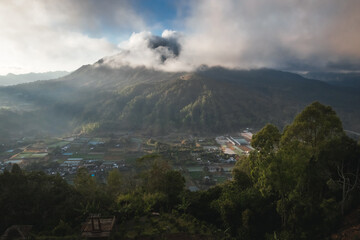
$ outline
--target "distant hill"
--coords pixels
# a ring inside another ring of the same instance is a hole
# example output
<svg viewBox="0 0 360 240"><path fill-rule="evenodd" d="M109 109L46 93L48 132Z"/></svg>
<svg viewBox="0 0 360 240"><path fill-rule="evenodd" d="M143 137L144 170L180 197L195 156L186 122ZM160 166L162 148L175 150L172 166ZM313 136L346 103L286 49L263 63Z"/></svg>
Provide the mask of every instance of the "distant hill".
<svg viewBox="0 0 360 240"><path fill-rule="evenodd" d="M249 70L231 70L219 67L215 68L203 67L197 71L189 73L179 72L164 72L143 68L125 67L114 69L96 62L96 64L83 66L76 71L60 79L49 81L41 81L0 88L0 106L13 114L0 114L0 130L9 135L17 133L25 134L44 133L52 133L56 134L83 129L94 130L93 126L97 126L96 132L106 134L118 131L135 131L151 135L161 135L173 132L184 132L204 134L217 134L238 131L246 127L259 128L269 122L281 127L289 124L295 115L311 102L316 101L332 106L341 118L346 129L360 132L360 108L360 95L350 89L332 85L322 81L307 79L296 74L269 69ZM7 116L18 120L10 121Z"/></svg>
<svg viewBox="0 0 360 240"><path fill-rule="evenodd" d="M0 75L0 86L6 86L19 84L24 83L33 82L39 80L47 80L54 79L65 76L65 75L69 74L69 72L63 71L53 71L55 72L35 73L20 74L18 75L10 73L6 75Z"/></svg>
<svg viewBox="0 0 360 240"><path fill-rule="evenodd" d="M302 75L305 77L311 79L315 79L319 80L324 81L332 85L337 86L352 88L358 92L360 95L360 73L354 72L350 73L346 73L326 72L310 72Z"/></svg>

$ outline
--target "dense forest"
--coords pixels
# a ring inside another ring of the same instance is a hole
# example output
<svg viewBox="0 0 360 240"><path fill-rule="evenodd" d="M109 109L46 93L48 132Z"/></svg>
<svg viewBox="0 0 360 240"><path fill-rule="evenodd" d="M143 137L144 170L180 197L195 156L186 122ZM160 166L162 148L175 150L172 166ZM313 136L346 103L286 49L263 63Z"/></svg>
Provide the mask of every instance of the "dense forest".
<svg viewBox="0 0 360 240"><path fill-rule="evenodd" d="M360 147L358 143L345 135L341 122L331 107L315 102L308 106L281 132L275 125L267 124L254 136L251 144L255 150L248 156L240 159L233 170L232 180L215 186L206 191L191 192L185 189L185 181L180 172L172 169L169 160L160 155L148 155L136 160L141 173L130 178L122 175L117 169L109 173L106 184L99 183L84 169L79 169L73 184L69 184L59 176L49 176L41 172L25 172L14 164L11 171L0 174L0 233L13 224L22 224L33 225L33 237L37 239L79 239L80 225L92 212L104 216L116 216L116 230L113 234L112 239L176 239L175 235L187 239L326 239L338 228L343 216L355 209L360 199Z"/></svg>

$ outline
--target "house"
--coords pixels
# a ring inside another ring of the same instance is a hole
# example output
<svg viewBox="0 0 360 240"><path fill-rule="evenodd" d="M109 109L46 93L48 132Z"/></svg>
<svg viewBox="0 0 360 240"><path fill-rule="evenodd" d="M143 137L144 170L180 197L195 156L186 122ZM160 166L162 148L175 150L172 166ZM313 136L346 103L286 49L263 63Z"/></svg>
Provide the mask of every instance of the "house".
<svg viewBox="0 0 360 240"><path fill-rule="evenodd" d="M203 149L209 152L214 152L219 150L219 147L215 146L203 146Z"/></svg>
<svg viewBox="0 0 360 240"><path fill-rule="evenodd" d="M11 227L7 228L7 229L0 239L3 240L24 240L31 239L30 236L30 232L32 228L32 226L30 225L12 225Z"/></svg>
<svg viewBox="0 0 360 240"><path fill-rule="evenodd" d="M115 222L115 217L109 218L103 218L98 214L92 214L94 215L90 215L90 216L85 223L83 223L81 231L81 236L87 239L109 239L110 236L114 228Z"/></svg>

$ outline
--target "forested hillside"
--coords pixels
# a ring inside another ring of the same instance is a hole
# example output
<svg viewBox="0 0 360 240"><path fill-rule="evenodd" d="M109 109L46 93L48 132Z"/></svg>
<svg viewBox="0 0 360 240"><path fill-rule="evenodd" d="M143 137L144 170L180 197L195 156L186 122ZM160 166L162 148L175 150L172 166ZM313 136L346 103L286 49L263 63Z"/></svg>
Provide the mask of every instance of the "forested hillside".
<svg viewBox="0 0 360 240"><path fill-rule="evenodd" d="M119 131L134 131L146 134L161 135L178 131L206 134L234 132L247 127L259 129L269 121L282 129L306 105L317 100L330 105L337 111L347 130L359 131L360 105L360 95L347 88L336 87L320 81L307 79L295 74L267 69L253 70L232 70L221 68L203 68L191 73L170 73L141 68L122 67L117 70L101 65L101 61L93 65L88 65L61 79L50 81L41 81L4 88L0 88L0 96L1 112L10 110L11 114L0 114L1 121L0 130L6 135L43 133L58 134L77 131L88 124L97 124L96 134L103 134ZM16 116L18 124L7 125L12 115Z"/></svg>

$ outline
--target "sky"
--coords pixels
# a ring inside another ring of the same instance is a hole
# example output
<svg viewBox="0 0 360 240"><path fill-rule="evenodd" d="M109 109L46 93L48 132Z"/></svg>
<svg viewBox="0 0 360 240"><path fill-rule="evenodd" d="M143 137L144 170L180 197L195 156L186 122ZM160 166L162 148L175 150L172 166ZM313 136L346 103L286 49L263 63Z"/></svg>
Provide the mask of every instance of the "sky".
<svg viewBox="0 0 360 240"><path fill-rule="evenodd" d="M35 1L21 0L0 0L0 74L56 71L61 70L72 71L86 64L93 64L102 58L102 63L114 68L126 65L147 67L167 71L191 71L203 65L243 69L262 68L271 68L290 71L360 71L360 0L220 0L103 0L39 0Z"/></svg>

